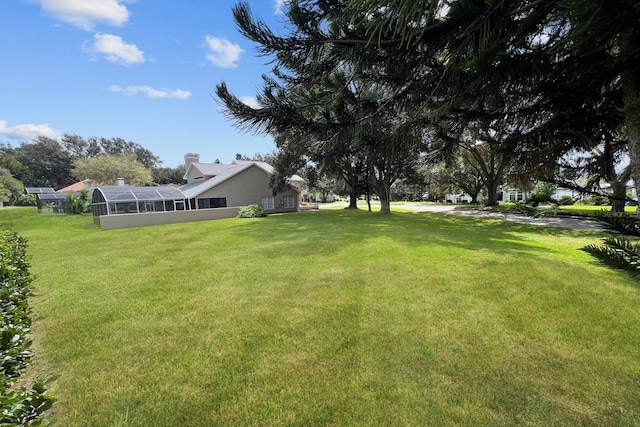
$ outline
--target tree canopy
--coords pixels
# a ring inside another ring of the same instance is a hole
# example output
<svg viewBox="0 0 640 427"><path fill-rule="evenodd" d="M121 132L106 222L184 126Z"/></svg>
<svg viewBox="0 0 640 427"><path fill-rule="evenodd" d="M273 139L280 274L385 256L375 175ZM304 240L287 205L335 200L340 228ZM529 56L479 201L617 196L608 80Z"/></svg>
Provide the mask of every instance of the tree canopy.
<svg viewBox="0 0 640 427"><path fill-rule="evenodd" d="M114 185L118 184L118 179L123 178L126 184L135 185L141 182L145 182L152 181L152 172L134 158L133 154L125 155L104 154L99 156L86 159L80 159L76 161L72 172L74 177L79 180L90 179L103 185Z"/></svg>
<svg viewBox="0 0 640 427"><path fill-rule="evenodd" d="M259 53L274 59L273 76L264 76L264 85L258 96L260 108L247 107L221 83L216 91L230 118L242 129L275 135L297 133L298 147L285 149L312 157L318 146L335 148L337 140L342 143L341 160L356 153L360 161L373 156L361 146L351 151L360 136L378 134L385 123L395 123L390 127L403 143L409 138L421 138L422 144L414 144L401 154L392 138L383 138L363 147L374 147L377 153L400 155L407 165L422 152L446 154L463 143L466 135L473 134L490 152L510 157L503 169L517 163L517 169L542 170L553 168L560 157L577 148L590 150L602 143L592 136L604 127L618 132L629 147L631 177L640 184L640 42L640 9L634 0L609 2L586 0L465 0L410 2L403 0L293 0L287 4L288 34L275 34L264 22L253 17L247 2L234 7L234 16L241 33L256 44ZM376 92L376 96L357 98L360 83ZM496 187L489 178L486 189L494 194ZM385 187L374 188L384 198Z"/></svg>
<svg viewBox="0 0 640 427"><path fill-rule="evenodd" d="M128 182L135 183L145 181L151 182L150 168L158 169L157 175L163 183L182 183L183 168L160 168L161 161L149 150L134 142L118 138L101 138L93 137L86 139L77 135L65 134L60 141L46 137L38 137L32 142L22 142L17 148L5 143L0 144L0 168L7 170L10 176L19 181L23 186L62 188L74 183L76 179L81 179L97 177L96 182L115 184L118 177L127 178ZM119 167L123 172L118 174L115 170L108 173L104 171L114 167L113 155L116 159L124 156L128 160L119 162ZM109 164L100 165L103 160ZM91 159L98 159L91 162L87 163ZM137 172L133 173L134 165ZM10 198L10 203L16 198ZM139 166L146 171L139 170ZM131 164L132 159L136 164Z"/></svg>

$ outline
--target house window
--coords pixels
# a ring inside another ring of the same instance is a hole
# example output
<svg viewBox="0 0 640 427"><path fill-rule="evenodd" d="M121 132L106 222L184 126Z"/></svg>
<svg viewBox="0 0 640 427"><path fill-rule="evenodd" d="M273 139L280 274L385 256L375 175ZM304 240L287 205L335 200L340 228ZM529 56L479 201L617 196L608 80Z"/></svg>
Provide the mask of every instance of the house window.
<svg viewBox="0 0 640 427"><path fill-rule="evenodd" d="M509 200L513 202L516 202L524 200L524 193L519 191L510 191L509 194Z"/></svg>
<svg viewBox="0 0 640 427"><path fill-rule="evenodd" d="M295 207L294 198L293 196L284 196L283 199L283 207L286 209L291 209Z"/></svg>
<svg viewBox="0 0 640 427"><path fill-rule="evenodd" d="M266 210L273 210L274 208L274 197L272 196L262 196L261 201L262 207Z"/></svg>
<svg viewBox="0 0 640 427"><path fill-rule="evenodd" d="M217 208L223 207L227 207L227 203L226 198L205 198L201 199L198 199L198 209Z"/></svg>

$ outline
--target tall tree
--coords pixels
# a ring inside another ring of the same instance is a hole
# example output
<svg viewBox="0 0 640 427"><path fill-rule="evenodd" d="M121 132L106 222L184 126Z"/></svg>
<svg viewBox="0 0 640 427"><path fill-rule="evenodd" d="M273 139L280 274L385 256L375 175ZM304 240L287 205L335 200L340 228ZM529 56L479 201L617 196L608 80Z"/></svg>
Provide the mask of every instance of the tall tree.
<svg viewBox="0 0 640 427"><path fill-rule="evenodd" d="M23 143L14 150L14 158L28 169L28 174L24 177L23 182L26 186L62 188L72 184L74 181L71 176L72 158L63 148L58 141L51 138L41 136L35 139L33 143Z"/></svg>
<svg viewBox="0 0 640 427"><path fill-rule="evenodd" d="M11 175L19 181L24 182L29 175L29 171L27 167L18 161L15 157L15 149L8 144L0 144L0 168L8 170Z"/></svg>
<svg viewBox="0 0 640 427"><path fill-rule="evenodd" d="M502 155L513 154L511 160L533 167L546 166L585 141L578 135L587 135L606 122L614 128L623 122L627 129L632 178L640 185L640 25L640 9L634 0L618 0L613 3L588 0L518 0L507 1L434 0L422 2L399 0L291 0L287 13L292 29L285 37L276 35L261 21L252 19L249 7L243 3L233 10L241 32L257 44L261 54L275 57L274 75L283 85L266 83L273 91L264 91L264 101L270 101L280 93L287 93L291 98L272 110L260 110L254 114L264 131L282 130L293 117L302 118L295 109L304 104L313 105L314 98L300 99L291 89L298 87L311 87L338 69L349 69L348 84L365 80L385 89L374 103L367 106L365 113L344 115L333 121L332 131L380 119L390 112L399 116L404 112L415 112L401 119L408 128L443 128L443 123L456 122L456 129L472 130L481 122L481 128L500 129L501 139L488 132L483 139L491 142L491 152ZM219 86L218 94L232 111L238 103L228 97L226 86ZM499 173L486 184L492 188L499 179ZM339 100L340 89L334 89L335 100ZM332 94L323 93L324 100Z"/></svg>
<svg viewBox="0 0 640 427"><path fill-rule="evenodd" d="M154 182L158 184L181 184L185 183L184 179L185 171L185 165L180 165L175 168L152 168L152 177Z"/></svg>
<svg viewBox="0 0 640 427"><path fill-rule="evenodd" d="M158 168L162 163L159 158L150 151L139 144L132 141L127 141L121 138L105 138L91 137L87 139L74 134L65 134L60 141L65 150L71 154L74 159L86 159L95 157L103 154L120 155L127 155L131 154L135 156L136 160L147 168Z"/></svg>
<svg viewBox="0 0 640 427"><path fill-rule="evenodd" d="M405 124L406 113L376 111L376 106L385 88L373 82L350 77L348 69L335 71L312 86L302 85L283 86L270 79L265 79L267 83L260 98L261 108L254 109L245 105L229 92L224 84L218 85L217 92L229 114L241 127L279 135L286 134L288 138L276 140L279 150L288 152L285 156L301 158L306 157L322 167L324 171L341 174L347 184L356 181L354 176L347 177L359 164L363 178L381 199L381 213L390 213L390 189L394 181L401 177L423 145L423 136L421 131Z"/></svg>

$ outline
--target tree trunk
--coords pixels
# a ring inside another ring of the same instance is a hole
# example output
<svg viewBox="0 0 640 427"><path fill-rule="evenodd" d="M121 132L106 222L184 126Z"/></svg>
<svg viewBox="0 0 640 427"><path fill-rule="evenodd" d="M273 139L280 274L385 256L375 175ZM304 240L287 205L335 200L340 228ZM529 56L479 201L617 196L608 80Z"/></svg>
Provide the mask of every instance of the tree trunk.
<svg viewBox="0 0 640 427"><path fill-rule="evenodd" d="M378 189L377 193L380 198L381 209L380 212L382 214L391 214L390 205L390 190L391 184L385 180L378 183L377 187Z"/></svg>
<svg viewBox="0 0 640 427"><path fill-rule="evenodd" d="M358 198L356 181L353 177L350 187L349 206L345 209L358 209L357 204Z"/></svg>
<svg viewBox="0 0 640 427"><path fill-rule="evenodd" d="M634 65L637 65L636 61L629 61L622 74L623 98L625 119L627 130L628 145L630 162L630 174L636 190L636 197L640 196L640 153L640 76ZM622 49L627 52L631 52L637 49L637 43L640 38L640 32L633 27L623 39ZM640 203L635 211L640 214Z"/></svg>
<svg viewBox="0 0 640 427"><path fill-rule="evenodd" d="M498 192L499 180L491 178L492 179L487 179L486 183L487 193L487 199L486 206L494 206L498 205L497 194Z"/></svg>
<svg viewBox="0 0 640 427"><path fill-rule="evenodd" d="M358 209L357 204L358 199L357 194L355 191L351 191L350 194L349 207L348 205L347 209Z"/></svg>
<svg viewBox="0 0 640 427"><path fill-rule="evenodd" d="M613 191L613 195L610 199L612 207L612 212L624 212L625 205L626 191L626 182L615 182L610 184Z"/></svg>
<svg viewBox="0 0 640 427"><path fill-rule="evenodd" d="M627 121L627 132L629 152L631 177L633 181L634 188L636 189L636 195L640 195L640 125L636 123L635 125L628 120ZM640 205L637 206L636 213L640 213Z"/></svg>

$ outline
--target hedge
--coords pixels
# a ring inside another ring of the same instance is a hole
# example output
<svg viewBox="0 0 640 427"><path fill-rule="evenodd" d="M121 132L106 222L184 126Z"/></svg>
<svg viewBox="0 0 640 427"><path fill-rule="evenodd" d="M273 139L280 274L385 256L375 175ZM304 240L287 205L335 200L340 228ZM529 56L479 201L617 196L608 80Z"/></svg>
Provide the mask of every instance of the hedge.
<svg viewBox="0 0 640 427"><path fill-rule="evenodd" d="M26 240L14 232L0 229L0 422L0 426L45 426L49 424L43 413L53 405L53 393L47 390L45 380L38 380L29 387L15 387L17 382L31 358L31 342L28 336L30 331L31 321L28 299L31 294L31 286L32 278L26 258Z"/></svg>

